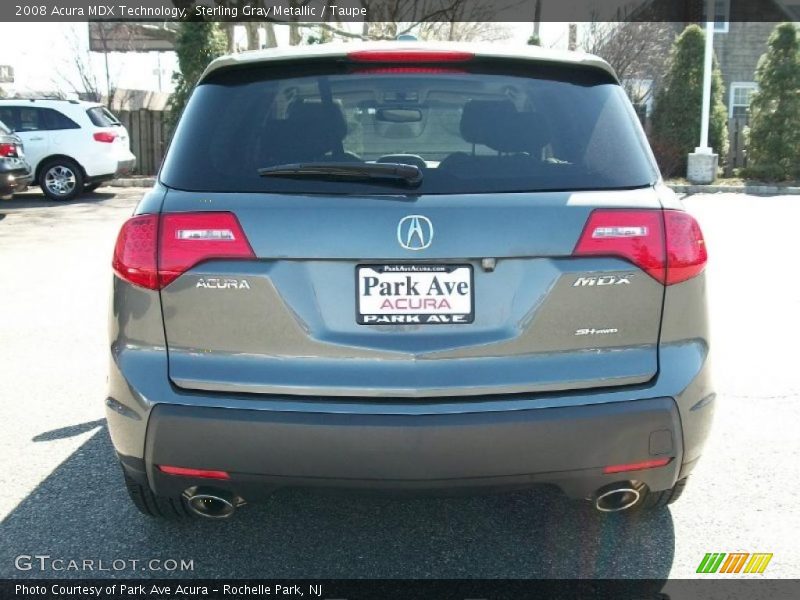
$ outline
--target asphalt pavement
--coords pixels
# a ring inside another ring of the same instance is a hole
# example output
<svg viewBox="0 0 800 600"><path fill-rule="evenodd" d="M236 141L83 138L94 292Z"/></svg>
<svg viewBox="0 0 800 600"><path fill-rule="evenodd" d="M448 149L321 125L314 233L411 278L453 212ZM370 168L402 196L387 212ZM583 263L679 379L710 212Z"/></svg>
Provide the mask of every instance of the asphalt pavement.
<svg viewBox="0 0 800 600"><path fill-rule="evenodd" d="M54 205L33 191L0 203L0 493L0 577L170 576L292 578L378 578L692 577L705 552L773 552L767 572L772 577L800 577L800 478L800 363L800 288L797 271L800 196L752 197L736 194L692 196L686 204L702 223L710 250L709 295L718 404L716 422L704 456L681 500L670 508L647 514L604 516L548 490L474 497L436 498L388 498L285 490L261 505L247 506L226 522L165 523L141 516L128 501L104 423L107 310L111 254L117 230L144 192L136 188L104 188L75 202ZM69 569L71 561L92 561L93 569L53 570L54 564ZM192 562L190 571L171 570L170 560Z"/></svg>

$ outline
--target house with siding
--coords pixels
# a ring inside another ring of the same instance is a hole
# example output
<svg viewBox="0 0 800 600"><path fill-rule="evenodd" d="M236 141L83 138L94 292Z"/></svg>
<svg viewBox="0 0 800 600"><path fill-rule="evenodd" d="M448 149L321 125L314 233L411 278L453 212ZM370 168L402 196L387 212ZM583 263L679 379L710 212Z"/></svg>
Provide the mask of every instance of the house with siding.
<svg viewBox="0 0 800 600"><path fill-rule="evenodd" d="M751 92L756 89L755 74L759 59L766 52L768 39L777 24L781 22L791 21L800 27L800 2L795 3L778 0L716 0L715 31L714 44L715 52L722 74L729 117L746 117Z"/></svg>
<svg viewBox="0 0 800 600"><path fill-rule="evenodd" d="M728 156L722 159L726 176L733 175L734 169L746 166L747 162L744 133L748 122L748 114L751 94L757 89L756 72L760 58L767 50L768 39L778 23L789 21L800 27L800 4L778 0L715 0L715 17L714 50L721 71L724 89L723 97L727 107L729 119L728 125L730 144ZM680 30L696 20L688 19L681 25ZM704 13L699 20L705 20Z"/></svg>
<svg viewBox="0 0 800 600"><path fill-rule="evenodd" d="M734 168L746 166L746 157L744 151L744 132L748 119L748 112L751 94L757 89L756 72L760 58L767 50L768 39L776 26L783 22L794 22L800 29L800 0L715 0L715 15L714 52L721 71L723 83L723 97L728 109L730 146L729 155L722 160L727 175L731 175ZM660 0L650 0L628 14L631 20L668 22L677 36L690 24L705 25L707 0L674 0L667 2ZM640 78L625 82L629 88L631 81L637 86L644 86L648 93L638 92L639 97L647 99L636 108L646 125L652 110L658 79L651 73L641 72ZM670 49L666 47L662 50L666 54Z"/></svg>
<svg viewBox="0 0 800 600"><path fill-rule="evenodd" d="M760 57L766 52L768 38L778 23L790 21L800 27L800 0L715 0L715 23L714 50L722 75L724 87L724 96L730 117L746 117L750 94L756 89L755 74ZM704 25L706 18L705 9L707 5L706 0L675 0L669 4L669 13L660 10L664 5L663 0L652 0L631 13L633 18L667 20L673 24L676 36L687 26L694 23Z"/></svg>

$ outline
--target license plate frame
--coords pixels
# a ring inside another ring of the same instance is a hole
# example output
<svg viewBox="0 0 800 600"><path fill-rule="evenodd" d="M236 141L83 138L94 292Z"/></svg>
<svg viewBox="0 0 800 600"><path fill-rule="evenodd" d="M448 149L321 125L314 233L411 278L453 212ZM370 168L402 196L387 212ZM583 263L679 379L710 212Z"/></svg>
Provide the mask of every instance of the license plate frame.
<svg viewBox="0 0 800 600"><path fill-rule="evenodd" d="M448 324L465 325L475 322L475 283L473 266L468 263L366 263L355 265L355 313L356 323L360 325L437 325ZM379 284L385 282L394 283L407 277L423 286L428 282L428 290L432 289L433 281L437 279L435 289L446 293L440 296L436 294L401 294L379 297L383 300L389 299L393 306L385 311L375 310L374 298L371 302L362 302L365 298L362 288L362 273L369 274L369 270L380 277ZM409 305L413 304L412 299L428 305L418 308L397 307L395 300L406 298ZM463 283L467 284L468 293L465 298L459 291L464 290ZM450 304L449 309L442 307L441 299ZM436 302L435 307L424 299L431 298Z"/></svg>

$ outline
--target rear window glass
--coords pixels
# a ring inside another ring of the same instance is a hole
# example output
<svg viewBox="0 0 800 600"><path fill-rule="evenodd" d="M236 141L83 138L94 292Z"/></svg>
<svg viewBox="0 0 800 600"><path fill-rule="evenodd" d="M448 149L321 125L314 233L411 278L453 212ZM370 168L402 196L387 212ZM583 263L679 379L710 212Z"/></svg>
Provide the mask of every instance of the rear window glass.
<svg viewBox="0 0 800 600"><path fill-rule="evenodd" d="M50 130L79 129L79 125L63 114L55 110L49 109L39 109L40 113L39 117L40 121L40 128Z"/></svg>
<svg viewBox="0 0 800 600"><path fill-rule="evenodd" d="M629 188L650 185L658 177L636 118L623 90L605 74L595 70L526 66L522 73L445 71L434 69L376 69L286 77L274 68L224 71L195 90L180 123L160 177L170 187L192 191L320 193L395 193L403 187L371 182L259 177L258 168L305 162L344 162L353 163L394 162L418 165L424 174L416 193L467 193Z"/></svg>
<svg viewBox="0 0 800 600"><path fill-rule="evenodd" d="M0 134L5 135L9 134L10 132L10 128L8 128L1 120L0 122Z"/></svg>
<svg viewBox="0 0 800 600"><path fill-rule="evenodd" d="M90 120L95 126L102 127L107 127L119 125L120 121L109 111L104 107L93 107L86 111Z"/></svg>

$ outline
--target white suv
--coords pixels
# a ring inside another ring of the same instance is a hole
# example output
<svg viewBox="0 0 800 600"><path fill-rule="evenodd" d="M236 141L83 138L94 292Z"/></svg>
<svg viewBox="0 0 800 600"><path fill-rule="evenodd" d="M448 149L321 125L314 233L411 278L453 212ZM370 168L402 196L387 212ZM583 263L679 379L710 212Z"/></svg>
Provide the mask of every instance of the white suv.
<svg viewBox="0 0 800 600"><path fill-rule="evenodd" d="M33 170L36 184L40 186L46 197L52 200L72 200L84 191L92 191L105 182L131 171L137 160L130 150L128 132L116 117L101 104L74 100L32 99L0 99L0 120L6 123L23 142L26 156Z"/></svg>

